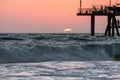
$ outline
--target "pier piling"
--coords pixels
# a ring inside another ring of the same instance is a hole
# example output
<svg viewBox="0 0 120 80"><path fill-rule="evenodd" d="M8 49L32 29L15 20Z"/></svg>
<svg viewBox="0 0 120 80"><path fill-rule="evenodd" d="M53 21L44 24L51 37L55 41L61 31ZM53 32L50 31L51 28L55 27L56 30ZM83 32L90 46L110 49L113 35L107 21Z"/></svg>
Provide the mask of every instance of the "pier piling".
<svg viewBox="0 0 120 80"><path fill-rule="evenodd" d="M91 36L94 36L95 34L95 17L98 16L107 16L107 26L105 32L105 36L114 36L115 35L115 31L116 29L116 33L119 37L120 33L119 35L119 29L117 28L120 28L120 26L119 23L120 25L119 20L117 22L116 17L116 16L120 16L120 7L114 6L116 5L112 6L111 7L111 3L110 1L110 6L105 6L104 9L102 5L100 10L99 8L98 10L95 6L92 8L87 8L89 9L84 8L86 9L82 8L82 0L80 0L80 9L78 13L77 12L77 16L90 16L91 18Z"/></svg>
<svg viewBox="0 0 120 80"><path fill-rule="evenodd" d="M95 32L95 15L91 15L91 36L94 36Z"/></svg>

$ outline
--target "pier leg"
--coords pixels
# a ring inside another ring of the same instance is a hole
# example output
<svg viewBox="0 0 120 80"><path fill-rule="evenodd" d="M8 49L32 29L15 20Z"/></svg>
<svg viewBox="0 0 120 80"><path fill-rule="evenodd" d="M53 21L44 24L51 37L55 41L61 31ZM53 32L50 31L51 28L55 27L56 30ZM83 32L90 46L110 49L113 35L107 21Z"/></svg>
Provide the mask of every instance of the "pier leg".
<svg viewBox="0 0 120 80"><path fill-rule="evenodd" d="M118 36L120 36L119 31L116 25L116 31Z"/></svg>
<svg viewBox="0 0 120 80"><path fill-rule="evenodd" d="M110 20L108 26L109 24L108 29L108 36L111 36L111 32L112 28L110 27L112 27L111 23L112 17L110 15L109 18Z"/></svg>
<svg viewBox="0 0 120 80"><path fill-rule="evenodd" d="M112 36L114 36L114 31L115 25L114 26L114 22L115 24L114 19L112 19Z"/></svg>
<svg viewBox="0 0 120 80"><path fill-rule="evenodd" d="M110 25L108 31L108 36L111 36L111 29L112 29Z"/></svg>
<svg viewBox="0 0 120 80"><path fill-rule="evenodd" d="M115 32L114 31L114 26L112 26L112 35L113 37Z"/></svg>
<svg viewBox="0 0 120 80"><path fill-rule="evenodd" d="M91 36L94 36L95 32L95 15L91 15Z"/></svg>
<svg viewBox="0 0 120 80"><path fill-rule="evenodd" d="M107 25L105 32L105 36L109 35L108 34L109 29L109 25Z"/></svg>
<svg viewBox="0 0 120 80"><path fill-rule="evenodd" d="M105 35L109 35L110 37L111 33L111 15L108 15L108 17L107 21L108 21L107 27L105 33Z"/></svg>
<svg viewBox="0 0 120 80"><path fill-rule="evenodd" d="M119 32L118 28L117 21L114 15L113 19L115 23L115 26L118 37L120 35Z"/></svg>

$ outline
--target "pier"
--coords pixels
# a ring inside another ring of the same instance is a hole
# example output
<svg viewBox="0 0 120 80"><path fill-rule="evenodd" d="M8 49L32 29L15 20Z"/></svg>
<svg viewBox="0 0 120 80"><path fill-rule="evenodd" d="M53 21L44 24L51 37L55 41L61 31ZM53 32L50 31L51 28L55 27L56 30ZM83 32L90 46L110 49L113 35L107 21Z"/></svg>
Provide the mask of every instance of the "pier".
<svg viewBox="0 0 120 80"><path fill-rule="evenodd" d="M120 20L118 20L117 21L116 16L120 16L120 9L119 5L120 5L119 3L116 3L116 5L111 6L111 0L110 1L110 5L108 6L102 6L102 4L100 8L96 8L96 6L94 6L91 8L82 8L82 0L80 0L80 4L79 13L78 11L77 16L90 16L91 18L91 36L94 36L95 34L95 17L98 16L107 16L107 24L105 32L105 36L114 36L115 34L115 33L119 36L120 35L119 31L120 25Z"/></svg>

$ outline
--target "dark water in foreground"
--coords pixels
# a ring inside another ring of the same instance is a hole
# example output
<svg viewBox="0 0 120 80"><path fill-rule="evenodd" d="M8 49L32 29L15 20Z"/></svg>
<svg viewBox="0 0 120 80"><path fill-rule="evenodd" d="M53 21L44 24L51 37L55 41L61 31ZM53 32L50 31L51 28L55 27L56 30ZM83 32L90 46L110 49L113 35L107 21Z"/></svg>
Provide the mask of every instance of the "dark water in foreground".
<svg viewBox="0 0 120 80"><path fill-rule="evenodd" d="M93 37L87 34L0 34L0 80L120 80L120 62L117 60L120 60L120 37L117 36L113 37L106 37L101 34L97 34L97 35Z"/></svg>

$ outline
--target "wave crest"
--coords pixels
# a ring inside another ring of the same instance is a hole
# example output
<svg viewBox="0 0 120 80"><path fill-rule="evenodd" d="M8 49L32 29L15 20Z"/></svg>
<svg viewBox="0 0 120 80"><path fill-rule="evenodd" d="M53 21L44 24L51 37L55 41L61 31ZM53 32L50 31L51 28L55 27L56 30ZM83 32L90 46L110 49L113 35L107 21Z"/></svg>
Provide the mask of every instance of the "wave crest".
<svg viewBox="0 0 120 80"><path fill-rule="evenodd" d="M116 44L114 43L112 44L94 44L78 45L61 45L63 46L59 45L54 46L52 45L37 45L31 48L15 50L11 50L0 48L0 61L1 63L8 62L33 62L50 61L90 61L88 60L94 61L92 60L96 61L111 60L120 60L120 52L119 50L120 44Z"/></svg>

